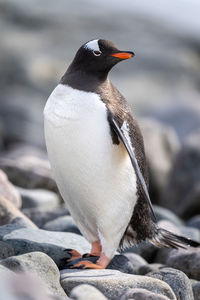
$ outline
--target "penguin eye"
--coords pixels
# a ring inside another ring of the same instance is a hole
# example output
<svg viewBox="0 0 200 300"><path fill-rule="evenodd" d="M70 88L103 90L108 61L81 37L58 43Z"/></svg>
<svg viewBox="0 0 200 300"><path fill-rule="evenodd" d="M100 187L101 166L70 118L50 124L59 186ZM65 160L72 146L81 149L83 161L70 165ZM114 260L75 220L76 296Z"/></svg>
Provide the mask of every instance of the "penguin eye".
<svg viewBox="0 0 200 300"><path fill-rule="evenodd" d="M96 56L100 56L102 53L102 52L97 50L93 50L93 54Z"/></svg>

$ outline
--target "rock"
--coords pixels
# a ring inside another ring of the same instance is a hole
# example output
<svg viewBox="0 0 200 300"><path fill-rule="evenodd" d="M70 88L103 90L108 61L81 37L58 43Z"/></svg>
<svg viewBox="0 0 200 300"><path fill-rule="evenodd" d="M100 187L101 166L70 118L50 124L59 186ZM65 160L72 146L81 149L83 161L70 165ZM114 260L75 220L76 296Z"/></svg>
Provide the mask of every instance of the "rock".
<svg viewBox="0 0 200 300"><path fill-rule="evenodd" d="M123 254L125 255L123 256L126 256L130 262L134 270L134 273L131 274L138 274L138 269L143 266L147 264L147 261L139 255L135 253L128 252Z"/></svg>
<svg viewBox="0 0 200 300"><path fill-rule="evenodd" d="M107 267L107 269L111 269L120 271L124 273L133 274L135 274L135 269L132 264L126 256L122 255L115 255L114 257Z"/></svg>
<svg viewBox="0 0 200 300"><path fill-rule="evenodd" d="M183 225L183 221L176 215L171 211L170 210L163 207L157 205L153 205L155 216L156 214L157 221L165 220L169 221L175 225L177 226L181 226Z"/></svg>
<svg viewBox="0 0 200 300"><path fill-rule="evenodd" d="M189 248L186 250L182 249L176 250L172 250L170 253L166 263L168 265L167 266L180 270L185 273L188 277L193 279L200 280L200 248Z"/></svg>
<svg viewBox="0 0 200 300"><path fill-rule="evenodd" d="M30 220L20 211L19 211L17 207L15 207L12 203L2 196L0 196L0 226L2 225L14 223L19 224L23 226L28 227L37 228L37 226Z"/></svg>
<svg viewBox="0 0 200 300"><path fill-rule="evenodd" d="M158 271L163 267L163 264L155 263L151 263L153 264L148 264L140 266L138 270L138 275L146 275L146 274L151 272Z"/></svg>
<svg viewBox="0 0 200 300"><path fill-rule="evenodd" d="M74 287L80 284L90 284L95 287L99 290L109 299L119 299L125 292L129 288L142 288L151 291L160 295L166 296L170 299L176 300L176 298L174 293L169 286L169 285L164 282L157 279L152 278L144 276L126 274L120 272L116 270L108 270L110 269L102 270L66 270L61 270L61 284L66 293L69 294Z"/></svg>
<svg viewBox="0 0 200 300"><path fill-rule="evenodd" d="M192 287L194 298L194 300L200 300L200 281L194 281L193 279L192 283Z"/></svg>
<svg viewBox="0 0 200 300"><path fill-rule="evenodd" d="M189 227L191 227L196 228L200 230L200 215L197 215L188 220L189 221L185 224Z"/></svg>
<svg viewBox="0 0 200 300"><path fill-rule="evenodd" d="M177 300L193 300L193 294L191 284L189 278L182 272L178 270L171 268L164 268L166 267L162 268L158 271L151 272L146 275L146 276L150 276L150 277L159 279L166 282L172 289L174 292L177 298Z"/></svg>
<svg viewBox="0 0 200 300"><path fill-rule="evenodd" d="M171 170L174 157L180 146L178 139L174 130L169 126L167 126L154 119L148 118L140 119L140 124L143 135L144 136L145 150L150 171L150 189L152 189L151 193L159 198L159 197L166 185L168 177L168 175Z"/></svg>
<svg viewBox="0 0 200 300"><path fill-rule="evenodd" d="M128 289L125 293L120 299L121 300L148 300L169 300L169 298L165 296L161 295L156 294L158 293L153 293L147 290L139 288L134 288L132 289Z"/></svg>
<svg viewBox="0 0 200 300"><path fill-rule="evenodd" d="M45 253L51 257L59 267L62 265L64 260L69 257L65 250L67 248L73 248L82 253L88 253L90 250L90 246L88 242L81 236L76 234L71 233L55 232L38 229L26 228L21 228L13 224L11 225L0 226L0 240L8 244L14 249L15 255L23 254L30 252L40 251Z"/></svg>
<svg viewBox="0 0 200 300"><path fill-rule="evenodd" d="M48 189L53 191L57 191L56 183L52 177L48 161L35 156L28 155L24 156L17 159L13 159L5 157L0 157L0 168L7 174L10 181L14 184L21 187L29 189L37 188Z"/></svg>
<svg viewBox="0 0 200 300"><path fill-rule="evenodd" d="M158 250L158 247L157 247L149 242L148 241L146 242L142 242L137 245L130 248L129 248L122 253L124 254L128 253L126 252L133 253L137 254L143 258L148 262L150 263L153 262L154 258L155 257Z"/></svg>
<svg viewBox="0 0 200 300"><path fill-rule="evenodd" d="M200 242L200 231L199 229L190 227L183 226L179 228L181 235L187 238L191 239L195 241Z"/></svg>
<svg viewBox="0 0 200 300"><path fill-rule="evenodd" d="M46 223L43 227L45 230L56 231L70 232L74 233L81 234L80 231L74 221L72 217L70 216L62 216Z"/></svg>
<svg viewBox="0 0 200 300"><path fill-rule="evenodd" d="M51 191L42 189L26 189L18 187L18 190L22 198L22 208L25 208L38 207L42 209L43 208L53 209L57 207L60 203L60 200L57 194Z"/></svg>
<svg viewBox="0 0 200 300"><path fill-rule="evenodd" d="M200 174L200 146L188 144L185 144L177 154L174 160L173 168L169 177L169 181L167 186L163 197L160 203L164 206L171 209L179 216L185 218L189 218L194 215L200 213L200 186L199 182Z"/></svg>
<svg viewBox="0 0 200 300"><path fill-rule="evenodd" d="M11 270L4 266L0 264L0 275L1 279L5 276L11 276L9 275L13 274L15 273L11 271ZM2 299L1 296L1 294L0 295L0 299ZM1 293L2 292L1 288L0 289ZM1 287L1 285L0 286Z"/></svg>
<svg viewBox="0 0 200 300"><path fill-rule="evenodd" d="M69 215L69 212L65 204L63 204L58 207L53 209L54 210L45 208L42 209L38 207L34 208L23 209L23 213L37 225L38 227L43 228L44 224L55 219L58 217L63 216Z"/></svg>
<svg viewBox="0 0 200 300"><path fill-rule="evenodd" d="M22 203L22 201L19 193L15 187L9 182L6 174L1 170L0 171L0 195L4 196L6 198L13 204L17 207L20 208Z"/></svg>
<svg viewBox="0 0 200 300"><path fill-rule="evenodd" d="M71 293L70 294L70 299L81 300L106 300L107 298L96 288L90 285L86 284L81 284L72 289Z"/></svg>
<svg viewBox="0 0 200 300"><path fill-rule="evenodd" d="M41 252L31 252L33 253L22 254L24 255L13 256L9 258L0 261L0 264L15 272L30 272L36 275L41 281L45 283L47 291L51 292L54 296L55 295L65 296L65 293L61 286L59 281L60 277L59 271L56 265L51 258L47 255Z"/></svg>
<svg viewBox="0 0 200 300"><path fill-rule="evenodd" d="M14 250L11 245L8 244L4 242L0 241L0 260L14 255Z"/></svg>

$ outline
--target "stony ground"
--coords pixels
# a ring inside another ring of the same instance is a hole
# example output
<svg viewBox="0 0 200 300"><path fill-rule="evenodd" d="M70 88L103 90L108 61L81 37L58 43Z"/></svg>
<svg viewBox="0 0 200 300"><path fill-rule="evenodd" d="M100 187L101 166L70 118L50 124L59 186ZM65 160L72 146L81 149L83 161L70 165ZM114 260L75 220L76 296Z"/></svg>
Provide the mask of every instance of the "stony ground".
<svg viewBox="0 0 200 300"><path fill-rule="evenodd" d="M97 1L67 1L29 0L0 0L0 91L0 279L0 300L57 300L61 299L92 300L108 299L161 300L167 299L190 300L200 300L200 248L183 250L159 249L148 243L143 243L115 256L113 260L106 270L68 270L63 267L67 257L66 248L74 248L83 253L89 252L89 244L81 235L58 192L55 182L52 178L44 144L42 111L46 100L51 91L57 83L80 45L90 39L101 37L112 40L120 47L136 51L136 60L129 62L125 62L114 69L111 78L131 104L135 113L140 116L139 121L144 137L150 176L150 194L159 225L173 232L200 242L200 118L199 85L200 48L199 35L188 35L188 31L165 26L165 22L147 18L141 14L137 15L131 10L121 11L103 6Z"/></svg>

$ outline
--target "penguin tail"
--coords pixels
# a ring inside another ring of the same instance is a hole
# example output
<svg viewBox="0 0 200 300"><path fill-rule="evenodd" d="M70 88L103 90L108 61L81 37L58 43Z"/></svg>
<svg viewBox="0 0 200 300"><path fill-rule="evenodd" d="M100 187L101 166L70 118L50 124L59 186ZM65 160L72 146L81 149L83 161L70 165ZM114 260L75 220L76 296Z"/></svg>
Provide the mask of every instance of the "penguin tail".
<svg viewBox="0 0 200 300"><path fill-rule="evenodd" d="M180 248L187 249L188 246L195 247L199 247L200 245L200 243L197 242L193 240L189 239L185 237L174 234L171 232L161 228L156 228L156 231L150 242L158 247L165 247L177 249Z"/></svg>

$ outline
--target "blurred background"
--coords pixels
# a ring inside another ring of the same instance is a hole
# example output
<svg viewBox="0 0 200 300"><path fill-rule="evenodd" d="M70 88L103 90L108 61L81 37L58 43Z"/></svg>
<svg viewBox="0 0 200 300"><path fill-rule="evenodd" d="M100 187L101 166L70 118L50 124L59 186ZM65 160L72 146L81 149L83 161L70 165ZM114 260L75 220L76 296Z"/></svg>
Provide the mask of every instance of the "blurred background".
<svg viewBox="0 0 200 300"><path fill-rule="evenodd" d="M40 153L40 157L45 157L45 146L43 132L43 109L48 96L59 81L80 46L88 40L99 38L111 40L122 50L133 50L137 56L132 60L121 63L112 70L110 77L113 82L127 99L140 122L144 136L151 178L151 196L154 203L169 207L176 213L184 218L188 218L200 212L200 77L200 20L199 16L200 4L199 0L178 0L174 1L164 0L125 0L121 1L91 0L60 0L54 1L42 0L0 0L0 143L1 157L9 156L17 160L22 153L29 151ZM7 173L9 179L16 184L16 179L13 174ZM5 162L0 164L1 169L6 170ZM22 182L17 181L18 185L25 186ZM17 148L22 150L11 154Z"/></svg>

